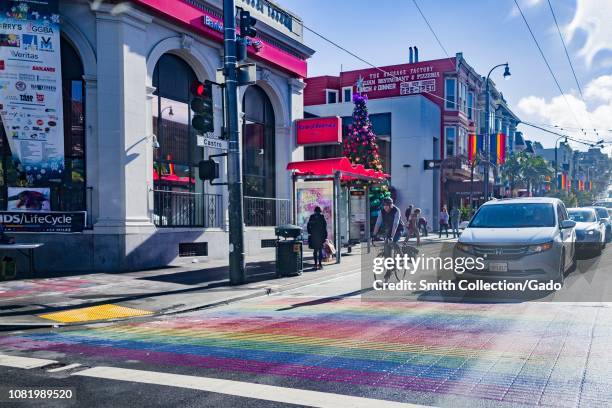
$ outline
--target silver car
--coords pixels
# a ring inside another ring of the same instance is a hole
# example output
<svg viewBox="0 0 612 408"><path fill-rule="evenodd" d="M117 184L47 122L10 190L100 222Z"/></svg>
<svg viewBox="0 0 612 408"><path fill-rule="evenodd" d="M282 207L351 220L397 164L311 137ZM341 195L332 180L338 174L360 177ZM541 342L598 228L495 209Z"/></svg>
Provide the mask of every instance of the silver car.
<svg viewBox="0 0 612 408"><path fill-rule="evenodd" d="M612 219L607 208L602 206L593 206L589 208L593 208L595 210L600 221L605 227L605 241L609 243L612 239Z"/></svg>
<svg viewBox="0 0 612 408"><path fill-rule="evenodd" d="M576 245L578 250L593 251L599 254L601 253L606 244L605 235L605 226L593 208L570 208L568 211L569 217L576 222Z"/></svg>
<svg viewBox="0 0 612 408"><path fill-rule="evenodd" d="M461 274L455 274L458 279L509 279L513 278L543 280L553 280L557 283L563 283L566 271L572 267L575 261L575 222L570 220L563 202L555 198L518 198L487 202L479 208L459 238L453 250L453 257L478 258L484 259L484 268L467 270Z"/></svg>

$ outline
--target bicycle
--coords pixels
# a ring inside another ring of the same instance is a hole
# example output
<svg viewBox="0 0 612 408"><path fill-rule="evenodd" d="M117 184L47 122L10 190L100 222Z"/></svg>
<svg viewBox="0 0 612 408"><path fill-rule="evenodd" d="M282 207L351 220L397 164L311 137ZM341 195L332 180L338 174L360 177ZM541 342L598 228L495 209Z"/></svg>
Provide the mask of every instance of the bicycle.
<svg viewBox="0 0 612 408"><path fill-rule="evenodd" d="M410 260L418 255L419 249L414 246L409 244L408 240L404 240L401 244L398 242L393 242L390 237L384 237L382 250L378 252L377 257L388 258L390 257L395 258L396 254L402 256L407 255ZM406 278L407 268L397 268L395 264L394 264L392 269L387 271L384 276L385 282L387 282L392 272L395 277L398 283ZM375 246L372 240L372 245ZM375 275L374 275L377 280L376 273Z"/></svg>
<svg viewBox="0 0 612 408"><path fill-rule="evenodd" d="M395 258L396 255L402 255L402 251L398 243L393 242L391 238L387 236L383 241L383 245L382 249L375 255L379 258ZM388 282L392 272L393 272L396 278L399 282L398 270L394 264L392 268L386 271L384 275L384 281ZM376 274L374 274L375 281L377 278ZM374 242L371 243L375 248ZM405 275L405 269L404 271L404 277Z"/></svg>

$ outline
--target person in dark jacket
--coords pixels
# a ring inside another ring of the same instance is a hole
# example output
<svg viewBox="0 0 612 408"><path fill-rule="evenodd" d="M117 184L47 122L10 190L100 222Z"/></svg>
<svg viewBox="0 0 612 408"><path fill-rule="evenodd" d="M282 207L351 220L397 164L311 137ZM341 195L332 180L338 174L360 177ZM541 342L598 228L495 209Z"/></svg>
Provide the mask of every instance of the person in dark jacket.
<svg viewBox="0 0 612 408"><path fill-rule="evenodd" d="M327 223L320 207L316 206L313 214L311 215L307 224L307 231L309 235L308 242L309 240L309 246L314 252L315 269L322 269L323 247L327 237Z"/></svg>

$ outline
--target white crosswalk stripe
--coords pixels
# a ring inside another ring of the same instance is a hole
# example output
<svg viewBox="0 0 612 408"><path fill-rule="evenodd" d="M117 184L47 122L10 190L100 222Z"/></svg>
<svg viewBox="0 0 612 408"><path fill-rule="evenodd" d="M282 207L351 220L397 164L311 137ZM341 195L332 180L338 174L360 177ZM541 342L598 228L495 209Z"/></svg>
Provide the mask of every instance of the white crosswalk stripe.
<svg viewBox="0 0 612 408"><path fill-rule="evenodd" d="M106 379L193 389L235 396L292 404L302 405L321 408L406 408L423 407L419 405L329 393L245 382L158 372L109 367L96 367L78 372L72 375Z"/></svg>

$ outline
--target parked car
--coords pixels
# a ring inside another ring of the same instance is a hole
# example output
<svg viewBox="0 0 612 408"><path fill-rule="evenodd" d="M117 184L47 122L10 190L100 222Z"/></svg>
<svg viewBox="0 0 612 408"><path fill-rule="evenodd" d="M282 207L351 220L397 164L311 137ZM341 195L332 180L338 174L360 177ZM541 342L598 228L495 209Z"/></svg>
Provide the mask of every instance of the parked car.
<svg viewBox="0 0 612 408"><path fill-rule="evenodd" d="M605 237L605 226L600 220L595 210L592 208L583 207L585 208L572 208L568 209L569 218L576 222L576 245L578 250L585 251L593 251L600 254L606 244Z"/></svg>
<svg viewBox="0 0 612 408"><path fill-rule="evenodd" d="M610 215L609 211L606 207L598 206L594 206L590 208L595 209L597 215L605 227L605 241L609 243L612 239L612 218Z"/></svg>
<svg viewBox="0 0 612 408"><path fill-rule="evenodd" d="M569 219L565 206L561 200L554 198L530 198L507 199L487 202L479 208L459 238L453 252L455 258L461 257L484 258L485 268L481 270L475 269L467 270L456 277L469 279L480 278L506 279L513 278L548 280L563 283L566 271L572 267L575 261L575 222Z"/></svg>
<svg viewBox="0 0 612 408"><path fill-rule="evenodd" d="M612 198L607 198L595 202L593 205L595 207L606 207L612 219Z"/></svg>

